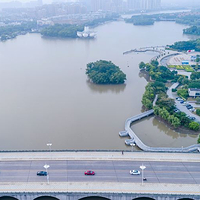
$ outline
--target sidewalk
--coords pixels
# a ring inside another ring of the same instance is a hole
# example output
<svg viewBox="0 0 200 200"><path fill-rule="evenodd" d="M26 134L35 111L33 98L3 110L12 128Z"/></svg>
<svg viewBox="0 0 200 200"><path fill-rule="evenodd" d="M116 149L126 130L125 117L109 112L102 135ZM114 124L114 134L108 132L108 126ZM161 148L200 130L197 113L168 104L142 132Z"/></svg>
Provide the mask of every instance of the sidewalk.
<svg viewBox="0 0 200 200"><path fill-rule="evenodd" d="M200 195L200 189L199 185L191 184L170 184L158 183L152 184L146 182L142 185L141 183L130 183L108 182L66 182L50 182L48 185L46 182L42 183L38 182L32 183L34 182L24 183L19 182L13 183L0 183L0 192L8 193L15 192L15 193L34 192L40 193L41 192L49 193L64 192L64 193L71 192L97 193L135 193L142 194L140 193L153 194L167 194L196 195Z"/></svg>
<svg viewBox="0 0 200 200"><path fill-rule="evenodd" d="M22 152L4 153L0 153L0 161L12 161L33 160L120 160L141 161L164 161L185 162L200 162L200 153L161 153L141 152L125 152L124 151L123 156L121 151L113 152L107 152L100 151L102 152L98 152L90 151L92 152L77 151L71 152L73 151L65 152Z"/></svg>
<svg viewBox="0 0 200 200"><path fill-rule="evenodd" d="M20 193L29 192L36 193L42 192L49 193L57 193L61 192L66 193L72 192L73 193L77 192L92 193L118 193L159 194L200 195L200 186L197 184L178 184L156 183L152 183L144 182L144 184L138 183L110 182L51 182L51 176L50 179L50 184L47 184L45 176L44 178L44 182L0 182L0 193ZM136 152L124 152L123 156L121 152L87 152L79 151L77 152L31 152L0 153L0 161L10 161L33 160L97 160L119 160L142 161L163 161L186 162L200 162L200 153L158 153Z"/></svg>

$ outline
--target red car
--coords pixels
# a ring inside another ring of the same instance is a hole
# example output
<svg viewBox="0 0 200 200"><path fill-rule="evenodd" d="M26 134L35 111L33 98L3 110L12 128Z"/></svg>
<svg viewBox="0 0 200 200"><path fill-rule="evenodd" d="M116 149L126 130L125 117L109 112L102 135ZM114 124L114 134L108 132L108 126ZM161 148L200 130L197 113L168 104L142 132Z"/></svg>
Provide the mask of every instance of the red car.
<svg viewBox="0 0 200 200"><path fill-rule="evenodd" d="M88 171L90 170L86 171L83 173L86 175L95 175L95 172L93 171Z"/></svg>

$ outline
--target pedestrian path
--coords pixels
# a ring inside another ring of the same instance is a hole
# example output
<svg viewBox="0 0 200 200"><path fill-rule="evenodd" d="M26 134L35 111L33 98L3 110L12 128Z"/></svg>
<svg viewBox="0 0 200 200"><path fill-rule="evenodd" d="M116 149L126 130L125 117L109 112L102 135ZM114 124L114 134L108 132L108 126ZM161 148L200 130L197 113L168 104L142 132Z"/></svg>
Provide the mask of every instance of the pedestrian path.
<svg viewBox="0 0 200 200"><path fill-rule="evenodd" d="M164 161L185 162L199 162L200 160L200 153L166 153L144 152L131 152L123 151L123 155L122 156L122 151L71 151L59 152L55 151L57 152L22 152L4 153L0 153L0 161L12 161L33 160L122 160L141 161Z"/></svg>

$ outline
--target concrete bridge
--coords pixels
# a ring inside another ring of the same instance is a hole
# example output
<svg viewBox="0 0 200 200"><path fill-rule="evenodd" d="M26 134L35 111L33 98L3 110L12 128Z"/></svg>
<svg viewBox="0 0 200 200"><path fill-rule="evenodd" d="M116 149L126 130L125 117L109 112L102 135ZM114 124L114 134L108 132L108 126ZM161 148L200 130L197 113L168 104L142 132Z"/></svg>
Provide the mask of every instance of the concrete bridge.
<svg viewBox="0 0 200 200"><path fill-rule="evenodd" d="M47 183L45 177L43 182L31 182L27 178L27 182L2 182L2 175L0 181L0 200L200 200L200 188L198 183L194 184L185 184L187 183L178 184L146 182L143 184L135 182L97 182L92 178L96 177L88 177L90 181L82 182L54 182L50 181L50 184ZM77 152L52 152L52 156L47 152L18 152L10 153L8 152L0 154L0 160L9 162L15 160L23 161L30 160L40 160L45 161L51 160L54 164L58 160L98 160L104 161L113 160L117 160L122 162L127 160L137 162L142 160L146 161L149 160L163 162L171 160L173 162L184 162L199 163L200 154L196 153L191 154L187 153L181 154L169 153L131 152L127 152L123 155L119 152L83 152L81 151ZM1 168L1 173L4 173L2 167ZM192 166L198 166L197 164Z"/></svg>
<svg viewBox="0 0 200 200"><path fill-rule="evenodd" d="M33 193L31 192L25 192L21 193L15 193L17 194L9 193L4 193L0 194L0 200L199 200L200 198L199 196L191 195L165 195L153 194L155 195L149 194L138 194L118 193L99 193L91 192L90 194L86 193L77 192L75 193L71 193L57 192L59 193L53 192L48 192L50 193L44 192Z"/></svg>

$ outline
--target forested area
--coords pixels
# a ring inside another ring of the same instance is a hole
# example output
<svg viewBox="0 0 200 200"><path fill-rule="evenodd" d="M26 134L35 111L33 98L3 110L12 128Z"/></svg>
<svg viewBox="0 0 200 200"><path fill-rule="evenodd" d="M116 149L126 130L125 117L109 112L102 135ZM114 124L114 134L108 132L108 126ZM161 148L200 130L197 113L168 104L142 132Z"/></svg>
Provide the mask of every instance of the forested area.
<svg viewBox="0 0 200 200"><path fill-rule="evenodd" d="M91 81L94 83L99 84L122 84L124 83L126 79L126 75L122 72L120 68L111 62L112 61L99 60L99 61L88 63L87 66L86 73Z"/></svg>

